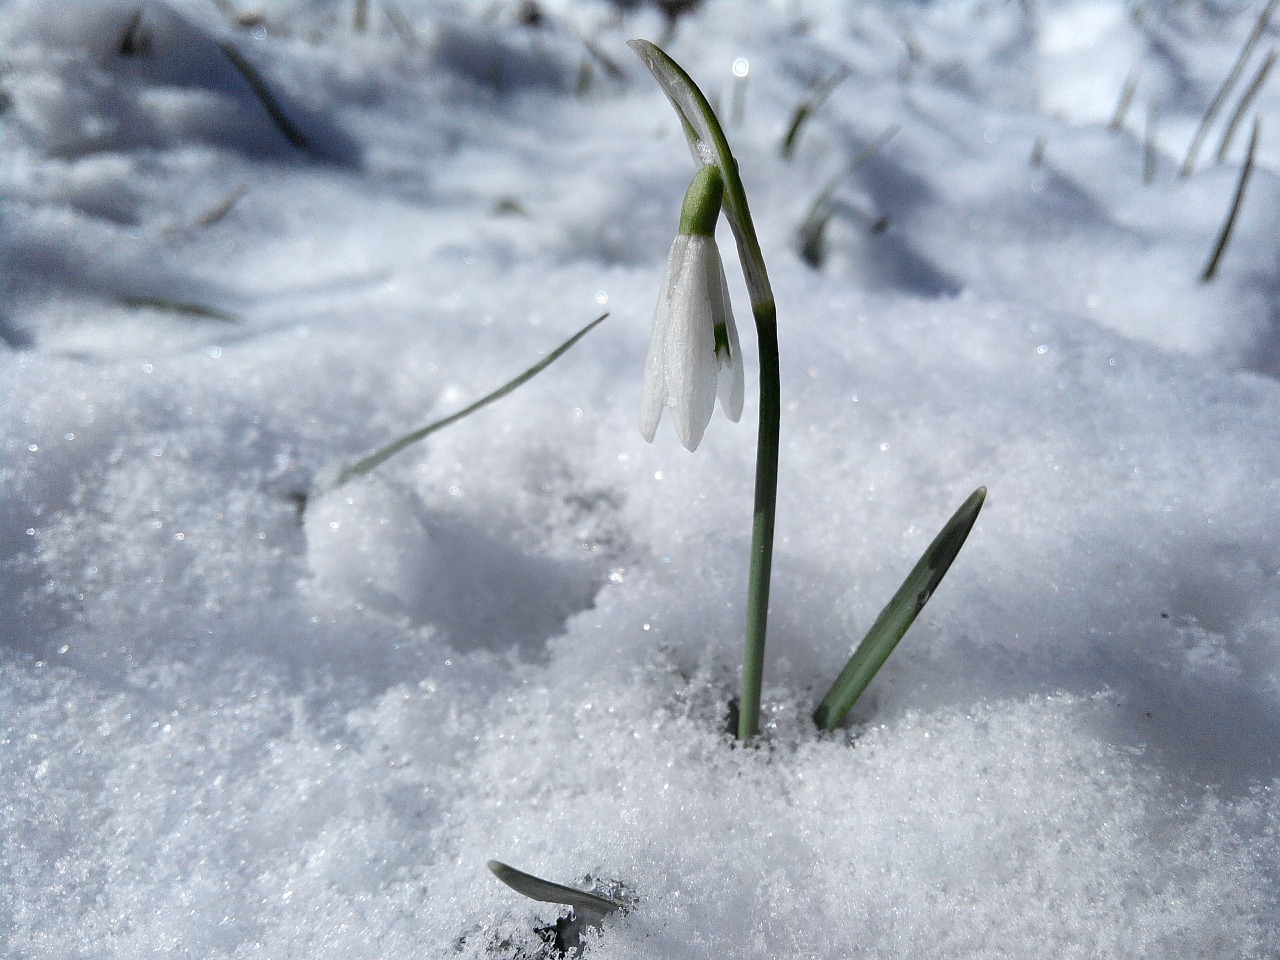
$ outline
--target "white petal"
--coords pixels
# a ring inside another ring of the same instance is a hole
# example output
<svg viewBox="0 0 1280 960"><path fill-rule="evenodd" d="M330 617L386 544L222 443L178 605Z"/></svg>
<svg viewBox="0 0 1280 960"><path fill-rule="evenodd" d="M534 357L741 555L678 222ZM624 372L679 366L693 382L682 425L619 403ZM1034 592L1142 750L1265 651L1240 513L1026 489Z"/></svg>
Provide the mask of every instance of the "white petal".
<svg viewBox="0 0 1280 960"><path fill-rule="evenodd" d="M675 286L668 340L667 389L675 427L683 445L690 451L696 450L713 413L719 365L715 355L712 270L720 263L714 241L711 237L683 236L676 239L685 254Z"/></svg>
<svg viewBox="0 0 1280 960"><path fill-rule="evenodd" d="M718 357L717 394L723 411L732 422L740 421L744 399L744 370L738 333L732 313L724 269L717 250L718 283L713 301L716 324L723 323L726 328L729 345L729 357L727 361Z"/></svg>
<svg viewBox="0 0 1280 960"><path fill-rule="evenodd" d="M666 345L670 313L668 308L670 277L669 273L655 311L650 343L645 366L640 409L640 433L646 441L652 443L664 408L667 402L666 369L667 356Z"/></svg>
<svg viewBox="0 0 1280 960"><path fill-rule="evenodd" d="M657 304L641 399L640 430L646 440L652 441L664 406L672 408L673 424L683 445L692 452L698 447L715 405L720 364L715 352L715 323L725 304L723 269L712 237L681 235L673 242L661 295Z"/></svg>

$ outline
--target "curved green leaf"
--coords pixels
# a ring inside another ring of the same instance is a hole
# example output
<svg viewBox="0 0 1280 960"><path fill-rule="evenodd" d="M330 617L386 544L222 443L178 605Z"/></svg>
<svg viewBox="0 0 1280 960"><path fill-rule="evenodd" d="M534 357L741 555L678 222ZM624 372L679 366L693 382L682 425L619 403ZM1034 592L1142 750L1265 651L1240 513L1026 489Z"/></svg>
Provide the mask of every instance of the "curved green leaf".
<svg viewBox="0 0 1280 960"><path fill-rule="evenodd" d="M531 899L541 902L565 905L606 916L623 906L619 902L585 891L545 880L519 870L497 860L489 860L487 865L497 878L517 892Z"/></svg>

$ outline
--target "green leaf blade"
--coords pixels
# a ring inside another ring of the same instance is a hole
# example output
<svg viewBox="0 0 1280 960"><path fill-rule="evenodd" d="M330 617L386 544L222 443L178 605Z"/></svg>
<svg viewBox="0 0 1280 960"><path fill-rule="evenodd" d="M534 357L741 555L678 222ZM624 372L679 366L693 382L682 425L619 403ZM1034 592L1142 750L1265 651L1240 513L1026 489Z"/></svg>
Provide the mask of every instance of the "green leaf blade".
<svg viewBox="0 0 1280 960"><path fill-rule="evenodd" d="M358 461L322 473L315 481L307 500L336 489L351 480L367 474L390 458L435 432L461 420L509 394L547 368L609 316L607 312L589 323L553 350L544 358L503 385L460 411L409 432Z"/></svg>
<svg viewBox="0 0 1280 960"><path fill-rule="evenodd" d="M487 866L500 881L524 896L540 902L565 905L605 916L619 909L622 905L615 901L586 891L545 880L496 860L489 860Z"/></svg>
<svg viewBox="0 0 1280 960"><path fill-rule="evenodd" d="M940 584L970 533L985 500L986 488L980 487L963 503L933 541L881 613L836 680L814 714L814 722L821 730L830 731L840 726L857 700L886 661Z"/></svg>
<svg viewBox="0 0 1280 960"><path fill-rule="evenodd" d="M240 318L234 314L224 310L186 301L161 296L123 296L117 301L126 308L151 310L204 319L216 320L233 324L239 322Z"/></svg>

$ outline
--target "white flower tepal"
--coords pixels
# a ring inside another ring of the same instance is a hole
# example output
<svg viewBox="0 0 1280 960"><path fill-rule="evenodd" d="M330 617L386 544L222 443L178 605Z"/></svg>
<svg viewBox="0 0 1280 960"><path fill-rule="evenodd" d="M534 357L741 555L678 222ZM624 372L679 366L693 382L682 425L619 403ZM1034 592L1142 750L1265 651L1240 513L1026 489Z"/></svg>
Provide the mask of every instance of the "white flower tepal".
<svg viewBox="0 0 1280 960"><path fill-rule="evenodd" d="M694 179L686 198L680 233L673 243L655 315L642 392L640 426L643 437L652 443L664 407L671 407L674 426L683 445L691 452L696 449L710 420L717 395L725 414L735 423L741 416L744 393L744 376L738 335L732 314L723 265L713 236L723 186L715 167L706 167Z"/></svg>

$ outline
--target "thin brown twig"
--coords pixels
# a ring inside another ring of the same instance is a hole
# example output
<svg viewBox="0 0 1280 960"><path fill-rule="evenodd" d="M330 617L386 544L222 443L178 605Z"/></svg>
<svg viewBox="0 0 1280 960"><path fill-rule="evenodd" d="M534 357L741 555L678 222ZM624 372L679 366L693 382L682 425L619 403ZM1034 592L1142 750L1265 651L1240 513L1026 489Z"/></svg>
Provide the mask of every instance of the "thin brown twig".
<svg viewBox="0 0 1280 960"><path fill-rule="evenodd" d="M1257 71L1235 109L1224 131L1216 156L1217 163L1223 162L1233 140L1236 130L1244 115L1264 84L1277 56L1276 48L1272 48Z"/></svg>
<svg viewBox="0 0 1280 960"><path fill-rule="evenodd" d="M308 153L312 152L312 144L305 134L292 123L258 71L230 41L219 41L218 46L231 64L238 71L249 86L278 130L296 148Z"/></svg>
<svg viewBox="0 0 1280 960"><path fill-rule="evenodd" d="M1267 27L1271 16L1280 0L1269 0L1244 44L1239 55L1203 117L1194 135L1183 163L1179 170L1179 176L1185 178L1191 173L1208 129L1223 106L1231 90L1239 78L1248 59Z"/></svg>
<svg viewBox="0 0 1280 960"><path fill-rule="evenodd" d="M1146 185L1154 182L1158 164L1158 153L1156 132L1159 116L1159 107L1153 102L1148 105L1144 134L1144 151L1143 180Z"/></svg>
<svg viewBox="0 0 1280 960"><path fill-rule="evenodd" d="M1252 170L1259 134L1260 124L1259 119L1255 116L1247 152L1230 209L1212 253L1199 279L1206 283L1214 279L1220 262L1232 234L1243 199L1248 180Z"/></svg>
<svg viewBox="0 0 1280 960"><path fill-rule="evenodd" d="M1133 101L1141 71L1138 65L1133 65L1128 72L1116 107L1108 126L1109 131L1117 132L1122 129L1125 117Z"/></svg>

